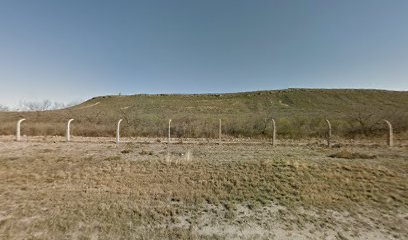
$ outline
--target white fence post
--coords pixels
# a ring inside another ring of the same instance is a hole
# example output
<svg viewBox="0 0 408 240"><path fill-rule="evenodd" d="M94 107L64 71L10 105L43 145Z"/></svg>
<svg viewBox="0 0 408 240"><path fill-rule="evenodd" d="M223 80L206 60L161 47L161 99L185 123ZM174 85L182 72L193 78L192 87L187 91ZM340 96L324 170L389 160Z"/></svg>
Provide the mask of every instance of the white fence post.
<svg viewBox="0 0 408 240"><path fill-rule="evenodd" d="M327 135L327 145L330 149L331 145L331 141L332 131L332 127L330 122L327 118L326 120L327 126L328 127L327 132L328 130Z"/></svg>
<svg viewBox="0 0 408 240"><path fill-rule="evenodd" d="M17 122L16 137L16 141L20 141L21 137L20 135L21 131L20 132L21 123L27 119L21 119Z"/></svg>
<svg viewBox="0 0 408 240"><path fill-rule="evenodd" d="M117 124L116 135L116 144L119 144L120 140L120 125L123 119L120 119Z"/></svg>
<svg viewBox="0 0 408 240"><path fill-rule="evenodd" d="M171 121L173 120L169 119L168 132L168 144L170 144L171 136Z"/></svg>
<svg viewBox="0 0 408 240"><path fill-rule="evenodd" d="M74 119L70 119L67 124L66 131L66 141L69 142L70 142L71 138L70 131L70 126L72 121L74 121Z"/></svg>
<svg viewBox="0 0 408 240"><path fill-rule="evenodd" d="M221 144L222 138L222 121L223 120L219 119L219 144Z"/></svg>
<svg viewBox="0 0 408 240"><path fill-rule="evenodd" d="M272 135L272 146L275 146L276 144L276 124L274 119L272 119L272 129L273 127L272 132L273 130Z"/></svg>
<svg viewBox="0 0 408 240"><path fill-rule="evenodd" d="M388 136L387 142L388 146L392 147L393 145L393 130L392 125L388 120L384 120L385 122L388 126L388 133L387 138Z"/></svg>

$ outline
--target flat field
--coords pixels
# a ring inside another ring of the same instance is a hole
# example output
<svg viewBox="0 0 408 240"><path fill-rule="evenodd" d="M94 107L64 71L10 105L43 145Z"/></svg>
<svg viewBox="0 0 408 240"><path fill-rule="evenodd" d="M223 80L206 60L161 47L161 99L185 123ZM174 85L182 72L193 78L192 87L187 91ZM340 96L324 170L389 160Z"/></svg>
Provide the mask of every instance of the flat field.
<svg viewBox="0 0 408 240"><path fill-rule="evenodd" d="M76 138L70 143L65 143L62 138L52 138L32 137L21 142L14 142L11 137L0 137L0 239L408 239L408 144L401 142L398 146L391 148L378 144L362 143L339 143L329 149L317 141L299 142L282 141L275 147L265 143L239 142L219 145L213 142L197 141L193 143L177 141L169 145L158 139L148 139L116 145L103 138Z"/></svg>

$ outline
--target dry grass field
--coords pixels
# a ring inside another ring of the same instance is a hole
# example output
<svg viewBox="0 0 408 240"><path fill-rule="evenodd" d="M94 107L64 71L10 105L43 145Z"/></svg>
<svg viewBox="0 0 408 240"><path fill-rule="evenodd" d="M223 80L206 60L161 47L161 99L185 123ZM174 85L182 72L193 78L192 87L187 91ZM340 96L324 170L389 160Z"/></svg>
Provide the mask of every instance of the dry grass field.
<svg viewBox="0 0 408 240"><path fill-rule="evenodd" d="M31 137L21 142L14 142L11 137L0 137L0 239L408 239L408 142L400 142L392 149L379 144L343 142L330 149L323 146L319 141L297 142L281 141L277 148L270 145L242 142L218 145L211 142L201 141L193 143L181 142L169 145L158 139L146 139L136 142L123 143L117 146L105 138L76 138L70 143L64 143L62 137Z"/></svg>

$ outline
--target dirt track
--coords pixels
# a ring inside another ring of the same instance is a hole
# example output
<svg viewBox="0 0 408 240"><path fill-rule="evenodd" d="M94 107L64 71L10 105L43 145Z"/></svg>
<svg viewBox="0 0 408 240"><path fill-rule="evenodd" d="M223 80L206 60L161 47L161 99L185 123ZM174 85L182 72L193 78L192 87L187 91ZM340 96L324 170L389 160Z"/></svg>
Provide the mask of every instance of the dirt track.
<svg viewBox="0 0 408 240"><path fill-rule="evenodd" d="M379 239L408 238L408 147L404 144L391 149L378 144L351 146L349 142L330 149L325 148L319 140L301 143L291 141L281 142L280 146L273 148L268 144L254 144L242 143L218 145L204 141L187 144L188 140L182 143L168 145L155 139L122 139L135 142L115 145L110 138L75 138L73 143L65 143L62 138L51 138L33 137L20 142L12 141L13 137L0 137L0 239L160 239L164 238L251 239ZM352 158L348 159L328 157L333 154Z"/></svg>

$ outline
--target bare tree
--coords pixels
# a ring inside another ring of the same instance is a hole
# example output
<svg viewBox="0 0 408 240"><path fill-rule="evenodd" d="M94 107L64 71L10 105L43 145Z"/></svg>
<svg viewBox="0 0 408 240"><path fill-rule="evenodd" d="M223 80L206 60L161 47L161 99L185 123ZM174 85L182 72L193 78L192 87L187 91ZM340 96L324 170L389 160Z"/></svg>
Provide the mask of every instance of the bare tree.
<svg viewBox="0 0 408 240"><path fill-rule="evenodd" d="M382 133L385 127L383 123L383 119L387 119L394 124L396 132L398 132L405 128L406 124L404 119L406 119L406 115L397 110L393 109L389 109L380 111L376 111L371 109L356 109L353 114L348 117L347 122L349 126L348 133L354 134L358 133L367 136L378 134Z"/></svg>
<svg viewBox="0 0 408 240"><path fill-rule="evenodd" d="M10 110L9 107L2 105L0 105L0 112L6 112Z"/></svg>
<svg viewBox="0 0 408 240"><path fill-rule="evenodd" d="M58 102L53 102L49 100L44 100L42 101L37 101L39 102L33 101L26 101L20 102L19 107L17 110L22 111L40 111L53 110L67 108L78 104L78 102L72 102L67 104Z"/></svg>
<svg viewBox="0 0 408 240"><path fill-rule="evenodd" d="M66 104L57 102L54 102L51 108L53 110L58 109L62 109L66 107Z"/></svg>
<svg viewBox="0 0 408 240"><path fill-rule="evenodd" d="M45 100L43 101L38 102L32 101L28 101L20 102L20 106L19 109L25 111L41 111L50 110L52 105L52 102L49 100Z"/></svg>

